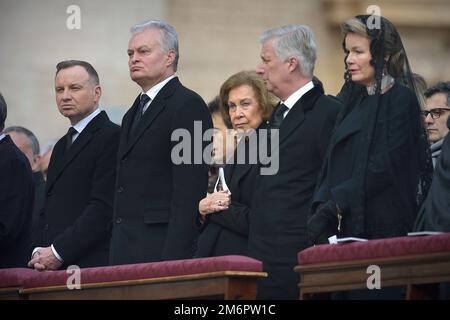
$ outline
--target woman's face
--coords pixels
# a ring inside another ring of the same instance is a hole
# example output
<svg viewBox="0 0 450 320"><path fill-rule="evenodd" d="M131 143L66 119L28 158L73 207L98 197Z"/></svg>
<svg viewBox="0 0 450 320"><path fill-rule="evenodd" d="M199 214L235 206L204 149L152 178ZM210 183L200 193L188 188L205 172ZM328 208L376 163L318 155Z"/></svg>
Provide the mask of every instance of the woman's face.
<svg viewBox="0 0 450 320"><path fill-rule="evenodd" d="M255 93L252 87L248 85L243 85L232 89L229 93L228 98L229 115L234 129L239 130L247 131L251 129L257 129L263 120L263 111L255 95Z"/></svg>
<svg viewBox="0 0 450 320"><path fill-rule="evenodd" d="M352 81L358 83L362 84L367 86L372 84L374 80L375 71L373 67L370 63L372 56L370 52L370 43L369 39L361 35L354 33L348 33L345 38L345 49L348 54L345 62L350 73Z"/></svg>

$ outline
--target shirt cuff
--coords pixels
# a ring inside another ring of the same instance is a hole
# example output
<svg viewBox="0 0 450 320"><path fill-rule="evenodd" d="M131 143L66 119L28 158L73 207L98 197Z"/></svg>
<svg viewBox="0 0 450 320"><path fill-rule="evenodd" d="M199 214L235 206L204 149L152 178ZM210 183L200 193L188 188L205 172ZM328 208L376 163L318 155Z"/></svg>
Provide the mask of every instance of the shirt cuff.
<svg viewBox="0 0 450 320"><path fill-rule="evenodd" d="M63 263L63 260L54 247L52 243L51 248L51 249L56 258L62 263Z"/></svg>

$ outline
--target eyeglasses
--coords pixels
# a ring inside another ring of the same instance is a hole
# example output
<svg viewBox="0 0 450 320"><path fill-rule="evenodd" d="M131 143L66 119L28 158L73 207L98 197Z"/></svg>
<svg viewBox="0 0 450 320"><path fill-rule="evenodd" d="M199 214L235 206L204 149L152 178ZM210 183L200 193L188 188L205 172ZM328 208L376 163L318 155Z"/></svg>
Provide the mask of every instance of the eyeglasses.
<svg viewBox="0 0 450 320"><path fill-rule="evenodd" d="M425 110L421 111L421 113L425 118L429 115L427 114L431 114L432 119L437 119L446 111L450 111L450 108L436 108L429 110Z"/></svg>

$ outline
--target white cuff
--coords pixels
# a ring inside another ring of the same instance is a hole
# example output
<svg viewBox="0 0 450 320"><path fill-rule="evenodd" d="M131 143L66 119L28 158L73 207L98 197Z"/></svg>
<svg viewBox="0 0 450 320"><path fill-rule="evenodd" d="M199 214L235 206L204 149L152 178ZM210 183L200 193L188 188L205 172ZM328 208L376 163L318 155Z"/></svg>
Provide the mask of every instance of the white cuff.
<svg viewBox="0 0 450 320"><path fill-rule="evenodd" d="M51 249L56 258L62 263L63 263L63 260L54 247L52 243L51 248Z"/></svg>

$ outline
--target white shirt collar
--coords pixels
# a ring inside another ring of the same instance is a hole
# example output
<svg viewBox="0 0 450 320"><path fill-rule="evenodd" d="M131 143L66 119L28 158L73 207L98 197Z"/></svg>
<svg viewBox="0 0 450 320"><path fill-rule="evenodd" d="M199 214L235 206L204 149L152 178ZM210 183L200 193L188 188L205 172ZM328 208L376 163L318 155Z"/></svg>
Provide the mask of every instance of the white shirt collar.
<svg viewBox="0 0 450 320"><path fill-rule="evenodd" d="M284 102L282 101L283 104L287 106L289 110L294 106L301 97L309 91L314 88L314 84L313 84L312 80L311 80L303 86L289 96Z"/></svg>
<svg viewBox="0 0 450 320"><path fill-rule="evenodd" d="M93 118L94 118L102 111L98 108L95 110L89 115L80 121L76 124L72 126L72 127L79 133L74 135L73 140L73 142L82 131L83 131Z"/></svg>
<svg viewBox="0 0 450 320"><path fill-rule="evenodd" d="M149 89L146 93L151 99L151 100L155 100L154 99L158 93L169 81L175 77L175 75L172 75L155 85ZM142 92L141 95L143 94Z"/></svg>
<svg viewBox="0 0 450 320"><path fill-rule="evenodd" d="M5 134L0 134L0 141L4 139L5 138Z"/></svg>

